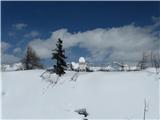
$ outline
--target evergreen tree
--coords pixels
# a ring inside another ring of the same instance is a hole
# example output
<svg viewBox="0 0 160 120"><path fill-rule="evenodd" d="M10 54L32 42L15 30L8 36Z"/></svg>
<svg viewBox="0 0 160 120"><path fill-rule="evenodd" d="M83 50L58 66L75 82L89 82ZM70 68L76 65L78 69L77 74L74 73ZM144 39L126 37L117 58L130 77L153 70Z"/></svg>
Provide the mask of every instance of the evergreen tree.
<svg viewBox="0 0 160 120"><path fill-rule="evenodd" d="M65 72L64 70L68 67L67 66L65 60L67 57L65 55L65 50L63 48L63 44L62 46L63 41L60 39L58 39L56 46L57 48L53 50L51 51L53 51L52 55L52 59L55 59L56 61L56 65L53 66L54 68L55 73L60 76L66 73Z"/></svg>
<svg viewBox="0 0 160 120"><path fill-rule="evenodd" d="M25 57L22 61L23 65L24 63L25 69L29 70L30 69L43 68L43 66L44 65L40 64L40 59L36 54L34 50L29 46L28 45L27 51Z"/></svg>

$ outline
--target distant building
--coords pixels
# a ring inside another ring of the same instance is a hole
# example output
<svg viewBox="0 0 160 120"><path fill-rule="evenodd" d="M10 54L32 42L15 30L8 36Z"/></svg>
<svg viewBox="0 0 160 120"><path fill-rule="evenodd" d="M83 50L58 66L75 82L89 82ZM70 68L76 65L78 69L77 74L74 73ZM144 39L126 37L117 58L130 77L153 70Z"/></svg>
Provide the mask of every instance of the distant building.
<svg viewBox="0 0 160 120"><path fill-rule="evenodd" d="M68 70L79 71L86 71L87 67L86 61L85 61L84 57L80 57L79 60L79 62L78 63L74 62L72 62L69 64L68 65Z"/></svg>
<svg viewBox="0 0 160 120"><path fill-rule="evenodd" d="M79 71L86 71L86 66L87 68L86 62L84 58L85 57L80 57L79 60Z"/></svg>

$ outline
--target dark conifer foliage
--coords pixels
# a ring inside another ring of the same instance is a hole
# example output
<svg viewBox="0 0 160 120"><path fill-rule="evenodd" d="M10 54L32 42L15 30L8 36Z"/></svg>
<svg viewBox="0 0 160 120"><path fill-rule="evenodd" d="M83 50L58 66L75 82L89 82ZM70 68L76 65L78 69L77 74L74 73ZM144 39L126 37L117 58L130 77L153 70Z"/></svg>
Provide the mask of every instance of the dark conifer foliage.
<svg viewBox="0 0 160 120"><path fill-rule="evenodd" d="M27 51L25 57L22 61L22 62L24 65L26 70L32 69L43 68L43 66L44 65L40 64L40 59L36 54L34 50L29 46L28 45Z"/></svg>
<svg viewBox="0 0 160 120"><path fill-rule="evenodd" d="M63 44L62 46L63 42L60 38L59 38L56 45L56 49L52 50L53 51L52 56L53 61L55 59L56 60L56 64L53 66L54 68L55 73L60 76L64 74L65 74L65 69L67 68L67 64L66 64L65 60L67 57L65 55L65 50L63 48Z"/></svg>

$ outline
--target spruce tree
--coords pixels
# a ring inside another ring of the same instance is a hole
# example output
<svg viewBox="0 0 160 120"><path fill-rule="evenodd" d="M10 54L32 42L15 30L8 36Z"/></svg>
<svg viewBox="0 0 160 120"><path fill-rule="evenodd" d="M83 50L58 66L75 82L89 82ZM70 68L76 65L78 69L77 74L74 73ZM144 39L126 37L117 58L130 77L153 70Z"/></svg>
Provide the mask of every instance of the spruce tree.
<svg viewBox="0 0 160 120"><path fill-rule="evenodd" d="M56 64L53 66L54 68L55 73L60 76L64 74L65 74L65 70L67 67L65 60L67 57L65 55L65 50L63 48L63 44L62 46L63 41L59 38L56 45L57 48L53 50L51 51L53 51L52 56L53 61L55 59L56 60Z"/></svg>

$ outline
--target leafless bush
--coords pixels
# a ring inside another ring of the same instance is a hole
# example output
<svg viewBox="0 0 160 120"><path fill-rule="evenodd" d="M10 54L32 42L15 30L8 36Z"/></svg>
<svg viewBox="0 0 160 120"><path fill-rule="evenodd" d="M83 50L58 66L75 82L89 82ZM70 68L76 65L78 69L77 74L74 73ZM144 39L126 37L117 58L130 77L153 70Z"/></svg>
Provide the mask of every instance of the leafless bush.
<svg viewBox="0 0 160 120"><path fill-rule="evenodd" d="M149 105L146 100L145 98L144 103L144 108L143 112L144 110L143 120L147 119L146 118L146 113L147 111L148 113Z"/></svg>

